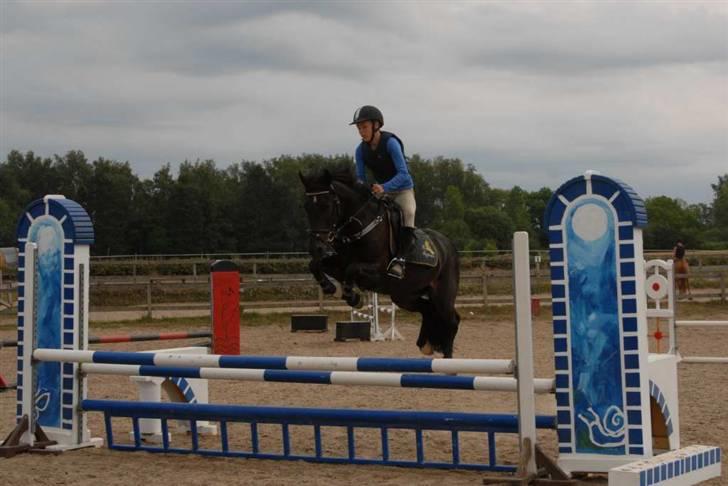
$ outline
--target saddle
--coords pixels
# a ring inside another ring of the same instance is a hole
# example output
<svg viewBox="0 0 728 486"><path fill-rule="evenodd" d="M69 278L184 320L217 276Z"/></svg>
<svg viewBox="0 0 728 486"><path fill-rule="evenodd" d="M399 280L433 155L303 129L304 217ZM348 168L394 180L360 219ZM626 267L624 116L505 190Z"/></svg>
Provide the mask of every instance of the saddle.
<svg viewBox="0 0 728 486"><path fill-rule="evenodd" d="M408 252L404 257L406 263L434 267L438 265L439 259L435 244L427 233L421 229L416 228L414 233L415 239ZM385 207L387 226L388 224L390 258L393 258L397 253L399 245L403 218L402 211L398 204L389 198L382 198Z"/></svg>

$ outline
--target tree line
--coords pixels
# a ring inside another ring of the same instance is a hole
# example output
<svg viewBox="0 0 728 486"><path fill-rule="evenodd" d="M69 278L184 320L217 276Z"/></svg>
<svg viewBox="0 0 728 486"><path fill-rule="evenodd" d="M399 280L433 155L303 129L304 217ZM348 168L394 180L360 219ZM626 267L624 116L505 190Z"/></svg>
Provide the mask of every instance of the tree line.
<svg viewBox="0 0 728 486"><path fill-rule="evenodd" d="M95 255L305 251L307 247L307 226L303 205L303 189L297 174L333 164L354 164L349 155L326 156L317 154L286 155L261 162L245 161L221 168L212 160L182 162L175 173L169 164L163 166L149 179L139 178L128 163L102 158L89 162L82 151L73 150L62 156L40 157L31 152L11 151L0 165L0 246L14 246L17 219L28 203L47 194L62 194L84 206L93 220L96 236L92 251ZM455 158L440 157L428 159L413 154L408 164L416 185L417 226L434 228L449 236L460 250L508 249L513 231L524 230L530 232L532 249L545 248L547 244L541 225L544 211L552 192L551 187L529 192L517 186L510 189L493 188L474 167ZM645 248L670 248L681 238L689 248L728 249L728 174L724 174L713 184L714 200L706 204L691 204L665 195L646 199L649 221L645 234Z"/></svg>

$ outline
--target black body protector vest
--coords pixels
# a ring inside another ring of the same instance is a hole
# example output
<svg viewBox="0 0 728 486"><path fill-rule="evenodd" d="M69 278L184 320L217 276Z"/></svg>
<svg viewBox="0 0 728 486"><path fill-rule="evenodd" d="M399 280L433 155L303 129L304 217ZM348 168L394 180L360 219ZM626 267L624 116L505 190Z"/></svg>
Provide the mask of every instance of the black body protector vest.
<svg viewBox="0 0 728 486"><path fill-rule="evenodd" d="M387 145L391 137L395 138L401 146L404 156L404 149L403 142L395 134L388 132L380 131L381 137L376 150L372 150L368 143L362 142L363 159L365 164L372 172L378 184L382 184L393 178L396 174L396 168L393 160L387 151Z"/></svg>

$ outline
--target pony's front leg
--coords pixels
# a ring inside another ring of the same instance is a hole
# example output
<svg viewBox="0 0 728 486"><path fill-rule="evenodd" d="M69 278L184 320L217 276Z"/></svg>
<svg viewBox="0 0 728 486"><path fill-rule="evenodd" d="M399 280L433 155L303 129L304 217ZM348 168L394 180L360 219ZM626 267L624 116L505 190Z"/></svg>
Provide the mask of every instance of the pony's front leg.
<svg viewBox="0 0 728 486"><path fill-rule="evenodd" d="M312 259L309 263L309 270L321 287L324 294L334 294L337 289L336 285L331 281L324 272L322 268L321 260L316 259Z"/></svg>

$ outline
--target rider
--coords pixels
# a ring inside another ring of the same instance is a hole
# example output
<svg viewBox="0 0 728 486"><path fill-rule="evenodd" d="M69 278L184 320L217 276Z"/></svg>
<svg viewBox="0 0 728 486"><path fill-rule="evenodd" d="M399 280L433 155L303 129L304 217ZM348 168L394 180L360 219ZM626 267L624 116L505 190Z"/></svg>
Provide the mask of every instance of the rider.
<svg viewBox="0 0 728 486"><path fill-rule="evenodd" d="M366 183L366 167L371 170L377 183L370 185L373 193L386 195L392 199L401 207L403 215L402 228L397 254L390 262L387 269L388 275L400 279L404 278L405 266L404 256L408 253L414 241L416 203L414 193L414 183L407 166L403 151L403 145L400 139L392 133L381 130L384 122L382 112L374 106L365 105L355 111L351 125L356 125L362 140L356 149L355 156L358 180Z"/></svg>

